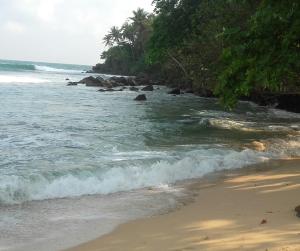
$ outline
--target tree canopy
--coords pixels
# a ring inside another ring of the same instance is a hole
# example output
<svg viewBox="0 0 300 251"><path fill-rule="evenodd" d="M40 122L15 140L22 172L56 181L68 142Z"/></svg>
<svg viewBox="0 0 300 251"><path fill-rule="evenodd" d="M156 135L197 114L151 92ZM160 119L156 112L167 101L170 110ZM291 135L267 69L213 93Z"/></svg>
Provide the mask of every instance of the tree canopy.
<svg viewBox="0 0 300 251"><path fill-rule="evenodd" d="M219 96L223 104L228 107L233 107L237 101L239 97L250 95L253 91L266 92L283 92L299 90L300 75L300 2L295 0L155 0L153 2L155 8L153 13L148 13L141 9L137 9L121 28L112 27L103 40L109 50L102 53L101 58L105 60L104 64L98 65L98 70L116 74L134 75L144 72L158 76L168 83L183 86L192 86L194 90L209 89Z"/></svg>

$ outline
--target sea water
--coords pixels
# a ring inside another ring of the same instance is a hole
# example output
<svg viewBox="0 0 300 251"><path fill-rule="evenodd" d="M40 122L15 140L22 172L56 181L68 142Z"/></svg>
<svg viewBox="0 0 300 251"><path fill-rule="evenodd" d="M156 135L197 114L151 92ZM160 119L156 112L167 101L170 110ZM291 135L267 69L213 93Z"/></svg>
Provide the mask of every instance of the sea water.
<svg viewBox="0 0 300 251"><path fill-rule="evenodd" d="M133 100L137 93L126 90L115 92L97 92L97 88L82 85L74 86L67 86L67 81L77 81L89 75L84 72L92 67L86 66L0 60L0 250L59 250L88 240L110 231L119 224L128 220L164 212L178 205L187 192L175 182L190 179L199 178L216 171L239 168L271 159L281 158L298 157L300 153L300 115L243 102L233 111L226 111L218 103L218 99L208 99L186 94L179 96L168 95L165 87L155 88L154 92L147 92L147 101L141 103ZM254 141L260 141L263 149L253 147ZM106 79L110 76L100 75Z"/></svg>

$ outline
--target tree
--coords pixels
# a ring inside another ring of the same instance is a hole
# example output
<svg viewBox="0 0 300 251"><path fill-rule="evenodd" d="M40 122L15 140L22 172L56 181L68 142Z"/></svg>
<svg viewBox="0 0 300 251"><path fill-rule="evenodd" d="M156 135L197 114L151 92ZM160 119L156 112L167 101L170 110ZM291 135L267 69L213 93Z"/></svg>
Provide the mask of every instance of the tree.
<svg viewBox="0 0 300 251"><path fill-rule="evenodd" d="M222 55L223 68L219 76L219 83L216 92L221 98L222 102L229 107L233 107L236 103L239 96L246 95L250 95L252 91L270 91L274 92L283 91L292 91L300 87L300 2L297 0L280 0L276 1L268 0L263 0L256 13L252 16L245 30L233 27L224 31L223 35L226 45Z"/></svg>

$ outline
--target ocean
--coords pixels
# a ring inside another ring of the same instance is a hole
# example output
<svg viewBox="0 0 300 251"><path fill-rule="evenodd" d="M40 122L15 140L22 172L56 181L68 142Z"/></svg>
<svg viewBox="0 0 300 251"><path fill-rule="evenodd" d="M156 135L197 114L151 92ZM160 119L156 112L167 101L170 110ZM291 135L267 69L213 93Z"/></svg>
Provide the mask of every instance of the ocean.
<svg viewBox="0 0 300 251"><path fill-rule="evenodd" d="M118 225L129 220L162 213L178 206L189 195L181 181L198 178L213 172L245 167L249 165L274 159L300 157L300 114L291 113L266 107L261 107L249 102L240 102L234 111L226 111L219 104L217 99L209 99L186 94L178 96L168 95L166 87L155 88L155 92L146 92L148 100L141 103L133 100L137 93L126 90L122 92L97 92L97 88L82 85L74 86L67 86L67 81L77 81L92 74L85 73L91 66L0 60L0 250L33 250L46 251L60 250L97 237L110 231ZM110 76L100 75L106 79ZM257 145L264 148L258 150Z"/></svg>

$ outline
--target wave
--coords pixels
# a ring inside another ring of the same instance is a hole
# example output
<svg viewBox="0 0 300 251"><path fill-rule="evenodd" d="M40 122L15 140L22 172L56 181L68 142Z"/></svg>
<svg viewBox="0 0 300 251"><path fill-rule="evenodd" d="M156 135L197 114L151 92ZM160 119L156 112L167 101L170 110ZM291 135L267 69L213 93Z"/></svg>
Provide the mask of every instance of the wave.
<svg viewBox="0 0 300 251"><path fill-rule="evenodd" d="M47 66L38 65L34 65L35 70L40 71L50 72L63 73L81 73L84 71L80 70L76 70L66 69L55 68Z"/></svg>
<svg viewBox="0 0 300 251"><path fill-rule="evenodd" d="M19 63L0 63L0 71L40 71L44 72L63 73L82 73L84 70L67 69L59 68L52 67L43 65L33 64L27 63L29 64L23 63L25 64Z"/></svg>
<svg viewBox="0 0 300 251"><path fill-rule="evenodd" d="M243 150L233 150L221 148L206 149L194 150L186 153L184 157L158 161L147 165L145 161L144 165L119 166L109 169L84 169L61 172L62 173L48 171L48 172L23 176L6 175L0 177L0 204L15 204L35 200L40 200L71 197L75 197L84 195L107 194L135 189L171 184L177 181L194 178L199 178L204 175L215 171L240 168L257 163L272 159L292 157L296 157L300 155L300 137L291 137L288 141L278 140L263 143L267 148L263 151L258 151L253 149L247 148ZM114 153L119 156L121 153Z"/></svg>
<svg viewBox="0 0 300 251"><path fill-rule="evenodd" d="M4 75L0 75L0 83L44 83L49 82L48 80L40 78L33 77L27 76L16 76Z"/></svg>

